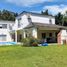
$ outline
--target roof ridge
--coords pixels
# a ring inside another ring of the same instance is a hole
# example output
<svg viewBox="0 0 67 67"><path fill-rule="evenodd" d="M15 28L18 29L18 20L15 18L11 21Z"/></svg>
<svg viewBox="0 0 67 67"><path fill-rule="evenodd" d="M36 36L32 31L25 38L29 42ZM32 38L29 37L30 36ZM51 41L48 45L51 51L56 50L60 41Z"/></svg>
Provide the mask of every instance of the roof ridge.
<svg viewBox="0 0 67 67"><path fill-rule="evenodd" d="M37 15L45 17L45 16L50 17L56 17L54 16L48 15L44 15L40 13L31 12L25 11L21 12L18 16L19 16L23 14L29 13L30 14Z"/></svg>

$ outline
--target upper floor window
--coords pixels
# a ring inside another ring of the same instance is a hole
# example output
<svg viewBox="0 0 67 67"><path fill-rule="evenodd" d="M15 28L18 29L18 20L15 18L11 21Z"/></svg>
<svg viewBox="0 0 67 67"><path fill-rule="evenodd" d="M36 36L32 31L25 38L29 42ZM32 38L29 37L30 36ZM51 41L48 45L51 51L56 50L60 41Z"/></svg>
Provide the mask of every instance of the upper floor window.
<svg viewBox="0 0 67 67"><path fill-rule="evenodd" d="M9 25L9 29L12 30L13 23L12 26L10 23Z"/></svg>
<svg viewBox="0 0 67 67"><path fill-rule="evenodd" d="M28 22L32 23L30 22L32 22L31 18L28 18Z"/></svg>
<svg viewBox="0 0 67 67"><path fill-rule="evenodd" d="M18 21L18 27L22 26L21 25L21 18L19 18Z"/></svg>
<svg viewBox="0 0 67 67"><path fill-rule="evenodd" d="M49 20L50 24L52 24L52 20L50 18Z"/></svg>
<svg viewBox="0 0 67 67"><path fill-rule="evenodd" d="M0 28L6 29L7 28L7 24L0 24Z"/></svg>
<svg viewBox="0 0 67 67"><path fill-rule="evenodd" d="M67 29L66 32L67 34Z"/></svg>
<svg viewBox="0 0 67 67"><path fill-rule="evenodd" d="M30 15L31 14L27 14L28 23L29 21L31 24L32 21Z"/></svg>

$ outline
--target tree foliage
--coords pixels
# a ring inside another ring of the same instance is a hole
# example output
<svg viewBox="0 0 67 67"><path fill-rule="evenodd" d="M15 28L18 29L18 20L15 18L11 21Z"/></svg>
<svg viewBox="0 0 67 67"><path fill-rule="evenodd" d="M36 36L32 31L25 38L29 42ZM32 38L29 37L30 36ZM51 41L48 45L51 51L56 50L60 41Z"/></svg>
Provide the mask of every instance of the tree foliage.
<svg viewBox="0 0 67 67"><path fill-rule="evenodd" d="M63 15L60 13L58 13L55 17L55 23L58 25L63 25Z"/></svg>
<svg viewBox="0 0 67 67"><path fill-rule="evenodd" d="M46 11L42 11L41 14L45 15L49 15L48 10L44 10Z"/></svg>
<svg viewBox="0 0 67 67"><path fill-rule="evenodd" d="M67 26L67 12L66 10L65 14L58 13L55 17L55 19L56 21L55 20L56 24L64 26Z"/></svg>
<svg viewBox="0 0 67 67"><path fill-rule="evenodd" d="M2 10L1 12L0 10L0 20L5 20L14 21L16 16L19 14L6 10Z"/></svg>
<svg viewBox="0 0 67 67"><path fill-rule="evenodd" d="M67 26L67 10L63 16L64 26Z"/></svg>
<svg viewBox="0 0 67 67"><path fill-rule="evenodd" d="M56 15L55 16L55 24L65 26L67 26L67 12L66 10L65 14L61 14L60 12ZM47 15L51 16L53 15L48 13L50 12L47 10L43 11L41 11L42 16L43 15Z"/></svg>
<svg viewBox="0 0 67 67"><path fill-rule="evenodd" d="M52 14L49 14L48 8L47 10L43 11L41 11L41 14L44 15L52 16Z"/></svg>

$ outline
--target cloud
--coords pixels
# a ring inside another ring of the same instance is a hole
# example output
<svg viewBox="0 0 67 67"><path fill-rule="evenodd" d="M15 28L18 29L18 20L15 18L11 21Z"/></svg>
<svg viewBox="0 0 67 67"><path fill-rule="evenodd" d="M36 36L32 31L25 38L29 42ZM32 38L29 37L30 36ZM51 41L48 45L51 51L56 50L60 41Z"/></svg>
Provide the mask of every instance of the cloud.
<svg viewBox="0 0 67 67"><path fill-rule="evenodd" d="M17 5L24 6L29 6L40 3L47 2L51 2L53 0L6 0L6 2L13 3Z"/></svg>
<svg viewBox="0 0 67 67"><path fill-rule="evenodd" d="M34 10L36 11L32 11L30 12L37 13L41 13L41 10L38 11Z"/></svg>
<svg viewBox="0 0 67 67"><path fill-rule="evenodd" d="M56 13L61 12L62 14L66 13L64 12L67 11L67 5L62 4L60 5L56 5L48 6L44 6L43 9L44 10L48 9L53 15L58 14Z"/></svg>

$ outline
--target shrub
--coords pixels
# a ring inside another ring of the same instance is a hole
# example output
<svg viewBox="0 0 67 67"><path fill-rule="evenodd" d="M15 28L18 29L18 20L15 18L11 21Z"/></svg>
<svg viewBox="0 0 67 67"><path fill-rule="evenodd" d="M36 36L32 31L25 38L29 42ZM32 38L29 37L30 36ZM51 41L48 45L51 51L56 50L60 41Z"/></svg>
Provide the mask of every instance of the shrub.
<svg viewBox="0 0 67 67"><path fill-rule="evenodd" d="M23 43L23 46L30 46L29 41L29 39L28 38L24 38L20 41Z"/></svg>
<svg viewBox="0 0 67 67"><path fill-rule="evenodd" d="M32 38L25 38L20 41L23 43L23 46L38 46L38 41L39 43L38 39L34 38L30 37Z"/></svg>
<svg viewBox="0 0 67 67"><path fill-rule="evenodd" d="M33 46L38 46L38 43L37 42L33 42L32 45Z"/></svg>

